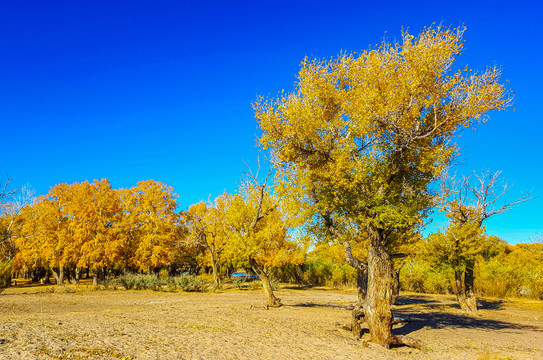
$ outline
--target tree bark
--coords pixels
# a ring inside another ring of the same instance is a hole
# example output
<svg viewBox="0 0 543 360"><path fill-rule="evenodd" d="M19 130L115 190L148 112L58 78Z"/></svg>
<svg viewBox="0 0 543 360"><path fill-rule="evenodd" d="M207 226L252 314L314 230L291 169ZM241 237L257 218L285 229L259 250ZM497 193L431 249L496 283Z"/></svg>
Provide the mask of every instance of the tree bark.
<svg viewBox="0 0 543 360"><path fill-rule="evenodd" d="M362 330L361 326L365 321L365 319L363 303L358 303L354 308L352 312L351 330L353 334L357 340L361 338L362 336Z"/></svg>
<svg viewBox="0 0 543 360"><path fill-rule="evenodd" d="M459 270L455 271L455 287L457 299L462 310L469 312L473 312L477 311L477 305L476 298L474 290L474 270L472 264L467 264L465 271Z"/></svg>
<svg viewBox="0 0 543 360"><path fill-rule="evenodd" d="M466 298L466 303L469 310L466 311L474 312L477 311L477 305L475 293L474 288L474 264L469 264L471 265L467 266L464 278L464 282Z"/></svg>
<svg viewBox="0 0 543 360"><path fill-rule="evenodd" d="M393 284L392 288L391 305L392 305L396 304L400 291L400 272L405 263L406 262L403 262L396 268L393 267Z"/></svg>
<svg viewBox="0 0 543 360"><path fill-rule="evenodd" d="M393 320L390 303L392 295L393 264L392 259L387 249L383 231L382 229L369 227L368 269L368 291L364 305L364 310L365 320L368 325L372 342L378 343L388 349L394 346L399 346L403 345L420 348L419 342L405 338L400 338L392 334L392 328Z"/></svg>
<svg viewBox="0 0 543 360"><path fill-rule="evenodd" d="M263 289L267 297L267 307L281 307L282 305L281 300L275 296L269 280L268 274L267 274L265 269L263 269L254 263L254 261L250 261L252 264L253 271L258 274L262 282Z"/></svg>
<svg viewBox="0 0 543 360"><path fill-rule="evenodd" d="M367 267L363 269L358 268L357 271L357 288L358 302L359 304L363 304L365 300L367 295L368 285L368 272Z"/></svg>
<svg viewBox="0 0 543 360"><path fill-rule="evenodd" d="M345 250L345 259L346 263L355 268L357 272L357 288L358 302L353 309L352 313L351 330L356 339L360 339L361 335L361 326L364 322L364 303L367 295L368 285L368 269L367 264L361 262L360 260L353 256L349 241L344 241L343 243Z"/></svg>
<svg viewBox="0 0 543 360"><path fill-rule="evenodd" d="M73 274L72 278L71 276L71 281L74 285L79 283L80 277L80 269L79 267L75 267Z"/></svg>
<svg viewBox="0 0 543 360"><path fill-rule="evenodd" d="M218 261L217 261L214 259L212 259L212 271L213 275L214 287L215 289L219 289L221 285L220 283L220 279L218 265Z"/></svg>
<svg viewBox="0 0 543 360"><path fill-rule="evenodd" d="M52 270L55 281L57 286L61 286L64 285L64 270L63 266L60 266L58 269L58 274L57 271L54 269Z"/></svg>
<svg viewBox="0 0 543 360"><path fill-rule="evenodd" d="M102 273L102 269L100 267L99 269L95 269L93 273L93 286L97 286L98 285L98 281L99 277L100 279L102 278L101 273Z"/></svg>
<svg viewBox="0 0 543 360"><path fill-rule="evenodd" d="M392 333L392 315L390 307L390 300L392 293L392 261L384 245L381 231L373 228L370 232L370 241L368 255L368 291L365 303L365 319L368 325L372 342L374 342L388 348L395 342L395 337Z"/></svg>

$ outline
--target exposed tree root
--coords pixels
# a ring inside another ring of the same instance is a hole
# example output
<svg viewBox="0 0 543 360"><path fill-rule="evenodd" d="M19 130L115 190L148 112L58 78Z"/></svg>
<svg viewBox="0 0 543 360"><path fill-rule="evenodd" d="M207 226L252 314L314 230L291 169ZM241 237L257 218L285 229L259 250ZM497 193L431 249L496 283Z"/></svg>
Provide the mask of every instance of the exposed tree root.
<svg viewBox="0 0 543 360"><path fill-rule="evenodd" d="M268 297L268 299L266 307L267 309L270 308L278 308L282 306L283 306L280 299L274 296L270 297Z"/></svg>
<svg viewBox="0 0 543 360"><path fill-rule="evenodd" d="M425 349L421 342L415 339L405 336L395 336L393 335L386 340L384 344L380 344L383 346L388 349L396 347L406 346L412 348L420 350L421 350Z"/></svg>

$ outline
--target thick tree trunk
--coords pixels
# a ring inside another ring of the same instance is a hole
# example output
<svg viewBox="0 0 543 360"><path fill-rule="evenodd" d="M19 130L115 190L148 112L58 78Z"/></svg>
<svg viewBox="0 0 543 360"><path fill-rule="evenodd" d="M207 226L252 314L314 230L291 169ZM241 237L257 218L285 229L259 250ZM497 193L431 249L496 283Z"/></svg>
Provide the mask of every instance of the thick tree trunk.
<svg viewBox="0 0 543 360"><path fill-rule="evenodd" d="M367 268L362 268L364 269L357 268L357 288L358 302L359 304L363 304L365 300L367 295L368 285L368 272Z"/></svg>
<svg viewBox="0 0 543 360"><path fill-rule="evenodd" d="M393 279L392 288L391 305L392 305L396 304L400 291L400 272L405 263L406 262L402 262L397 268L393 268Z"/></svg>
<svg viewBox="0 0 543 360"><path fill-rule="evenodd" d="M268 277L265 273L266 272L261 272L260 276L262 281L264 291L265 291L267 298L267 306L270 307L281 307L282 305L281 300L275 296Z"/></svg>
<svg viewBox="0 0 543 360"><path fill-rule="evenodd" d="M392 334L392 315L390 307L390 301L392 294L392 279L393 267L392 260L385 246L381 229L370 229L370 241L368 253L368 291L365 303L365 319L368 325L372 342L377 343L387 348L399 343L399 339Z"/></svg>
<svg viewBox="0 0 543 360"><path fill-rule="evenodd" d="M63 266L60 266L58 270L58 274L57 272L54 268L53 271L53 275L57 286L63 286L64 284L64 270Z"/></svg>
<svg viewBox="0 0 543 360"><path fill-rule="evenodd" d="M473 266L468 265L464 272L460 270L455 271L455 287L457 299L462 310L469 312L473 312L477 311L477 307L476 298L474 290L474 273Z"/></svg>
<svg viewBox="0 0 543 360"><path fill-rule="evenodd" d="M221 285L220 282L219 266L218 261L214 260L212 262L212 271L213 275L214 287L215 289L219 289Z"/></svg>
<svg viewBox="0 0 543 360"><path fill-rule="evenodd" d="M468 309L472 312L477 311L477 305L475 293L474 288L474 265L469 265L466 269L464 280L465 291L466 297L466 302Z"/></svg>
<svg viewBox="0 0 543 360"><path fill-rule="evenodd" d="M368 291L364 305L364 317L370 331L371 341L379 344L387 348L404 345L419 349L423 348L419 341L405 337L400 338L392 334L392 329L393 319L390 306L390 301L392 294L392 284L393 264L391 256L388 252L385 239L383 234L383 230L375 228L369 228L368 269Z"/></svg>
<svg viewBox="0 0 543 360"><path fill-rule="evenodd" d="M39 282L41 277L41 274L39 269L34 269L32 272L32 279L31 281L35 283Z"/></svg>

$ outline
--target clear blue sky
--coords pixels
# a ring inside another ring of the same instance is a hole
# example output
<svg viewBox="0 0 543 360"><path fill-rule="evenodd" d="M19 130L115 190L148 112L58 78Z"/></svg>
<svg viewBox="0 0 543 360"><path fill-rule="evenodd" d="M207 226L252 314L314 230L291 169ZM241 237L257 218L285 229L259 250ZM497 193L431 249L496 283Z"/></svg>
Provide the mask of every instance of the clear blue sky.
<svg viewBox="0 0 543 360"><path fill-rule="evenodd" d="M458 170L463 173L484 169L503 170L503 178L514 185L509 200L527 191L543 197L542 56L543 35L538 2L508 1L429 2L299 1L0 1L0 171L9 173L14 188L29 183L42 195L55 183L109 178L115 188L134 186L139 180L156 179L173 186L179 195L182 208L226 191L235 191L246 162L254 166L258 152L255 147L258 130L250 104L259 95L275 94L282 89L292 90L295 75L304 56L329 58L343 51L358 51L380 42L383 37L399 38L402 27L409 27L414 34L434 22L456 26L467 25L465 52L458 61L479 69L495 65L502 67L507 84L515 93L515 110L492 114L491 120L475 131L467 130L459 141L463 149ZM486 230L513 243L525 241L537 234L543 235L543 201L541 197L488 221Z"/></svg>

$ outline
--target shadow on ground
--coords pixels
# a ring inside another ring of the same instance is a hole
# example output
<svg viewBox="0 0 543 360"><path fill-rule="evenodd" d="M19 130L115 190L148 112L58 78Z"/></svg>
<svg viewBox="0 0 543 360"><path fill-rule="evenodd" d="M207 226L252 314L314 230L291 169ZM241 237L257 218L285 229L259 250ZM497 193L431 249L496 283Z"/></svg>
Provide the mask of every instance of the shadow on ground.
<svg viewBox="0 0 543 360"><path fill-rule="evenodd" d="M406 335L424 328L440 329L444 328L453 329L468 329L491 330L510 330L512 331L517 329L543 332L543 328L529 325L497 320L479 318L464 314L458 314L434 311L428 312L414 312L407 309L398 309L392 312L397 317L408 318L410 321L399 327L392 330L397 335Z"/></svg>
<svg viewBox="0 0 543 360"><path fill-rule="evenodd" d="M330 308L347 310L350 311L353 309L353 306L344 305L340 304L326 303L322 303L307 302L303 303L290 304L287 306L294 307L303 307L307 308L316 307L314 308L323 307Z"/></svg>

